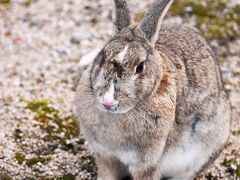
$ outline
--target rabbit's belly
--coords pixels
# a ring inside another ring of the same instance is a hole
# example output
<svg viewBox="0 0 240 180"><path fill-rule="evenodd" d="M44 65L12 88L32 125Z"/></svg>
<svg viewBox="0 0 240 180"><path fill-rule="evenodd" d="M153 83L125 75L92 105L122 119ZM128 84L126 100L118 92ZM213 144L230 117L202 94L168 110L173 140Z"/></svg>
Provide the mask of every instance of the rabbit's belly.
<svg viewBox="0 0 240 180"><path fill-rule="evenodd" d="M196 169L198 169L203 165L207 158L207 154L204 153L204 147L198 142L193 143L187 142L185 142L178 147L174 149L171 149L163 158L163 160L161 164L161 170L164 176L169 177L182 177L190 175L192 175Z"/></svg>

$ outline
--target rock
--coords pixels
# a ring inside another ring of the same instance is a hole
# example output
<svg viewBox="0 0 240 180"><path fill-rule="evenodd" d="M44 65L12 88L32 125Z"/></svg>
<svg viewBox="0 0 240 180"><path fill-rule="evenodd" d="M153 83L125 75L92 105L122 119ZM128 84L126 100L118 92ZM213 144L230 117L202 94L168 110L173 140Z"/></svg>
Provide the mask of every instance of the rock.
<svg viewBox="0 0 240 180"><path fill-rule="evenodd" d="M81 42L81 38L78 36L73 36L72 38L71 36L70 42L74 44L80 44Z"/></svg>

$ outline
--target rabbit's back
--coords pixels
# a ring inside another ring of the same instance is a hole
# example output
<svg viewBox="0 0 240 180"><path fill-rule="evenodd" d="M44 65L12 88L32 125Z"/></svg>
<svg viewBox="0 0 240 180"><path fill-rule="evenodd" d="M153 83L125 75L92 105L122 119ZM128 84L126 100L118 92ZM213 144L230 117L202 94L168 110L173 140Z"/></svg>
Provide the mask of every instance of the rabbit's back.
<svg viewBox="0 0 240 180"><path fill-rule="evenodd" d="M218 62L213 51L206 41L195 29L187 27L181 26L164 26L160 32L158 43L157 42L156 46L161 55L170 60L171 64L170 71L175 74L175 76L177 87L177 110L181 108L185 112L184 116L188 116L191 112L196 113L203 108L206 112L211 111L211 107L214 109L218 102L223 100L225 103L229 105L227 96L223 85L222 78Z"/></svg>
<svg viewBox="0 0 240 180"><path fill-rule="evenodd" d="M225 123L229 124L230 120L230 104L224 88L218 62L214 53L206 41L195 29L182 26L171 26L165 25L161 30L156 47L162 56L170 60L171 64L169 71L175 74L175 80L177 87L176 112L176 116L175 118L178 125L182 124L186 127L196 128L197 122L203 121L209 123L216 123L216 121L222 121L224 125ZM215 119L214 117L225 112L226 118ZM225 110L219 112L220 105ZM180 129L185 129L181 127Z"/></svg>
<svg viewBox="0 0 240 180"><path fill-rule="evenodd" d="M170 26L164 25L160 32L158 43L156 45L161 54L166 55L173 63L175 67L178 74L177 80L182 91L183 95L188 91L195 90L202 90L207 89L209 92L216 93L224 90L221 76L218 63L214 53L203 37L194 29L189 27L179 26Z"/></svg>
<svg viewBox="0 0 240 180"><path fill-rule="evenodd" d="M169 152L182 152L182 147L190 149L197 146L202 147L199 149L205 149L201 155L202 159L213 156L212 152L218 152L227 139L229 133L231 114L231 110L228 98L225 92L219 67L217 60L212 50L203 37L195 30L187 27L179 26L175 27L169 26L163 26L160 32L159 38L156 46L161 55L166 59L170 60L171 64L169 71L175 74L175 80L177 87L177 92L175 120L174 126L169 136L167 143ZM176 159L179 157L172 155L175 153L165 153L170 155L165 157L163 164L163 171L165 171L164 167L167 166L166 175L171 175L167 170L172 169L168 167L171 165L172 159ZM194 162L197 170L200 166L200 163ZM181 172L183 167L179 167L179 172ZM194 142L194 145L188 145Z"/></svg>

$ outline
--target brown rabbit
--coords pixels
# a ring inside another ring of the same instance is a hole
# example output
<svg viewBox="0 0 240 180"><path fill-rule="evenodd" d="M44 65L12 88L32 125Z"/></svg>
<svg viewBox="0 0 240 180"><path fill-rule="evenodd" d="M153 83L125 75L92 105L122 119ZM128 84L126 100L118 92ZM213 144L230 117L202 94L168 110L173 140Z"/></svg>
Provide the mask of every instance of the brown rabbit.
<svg viewBox="0 0 240 180"><path fill-rule="evenodd" d="M228 138L230 126L231 112L230 104L225 92L216 58L213 52L202 36L192 29L174 25L162 25L162 21L173 0L155 0L139 24L134 24L125 0L115 0L116 14L115 22L116 34L102 49L81 77L76 96L76 109L81 129L86 139L95 153L98 170L98 180L117 180L129 175L135 180L181 179L186 180L194 178L222 148Z"/></svg>

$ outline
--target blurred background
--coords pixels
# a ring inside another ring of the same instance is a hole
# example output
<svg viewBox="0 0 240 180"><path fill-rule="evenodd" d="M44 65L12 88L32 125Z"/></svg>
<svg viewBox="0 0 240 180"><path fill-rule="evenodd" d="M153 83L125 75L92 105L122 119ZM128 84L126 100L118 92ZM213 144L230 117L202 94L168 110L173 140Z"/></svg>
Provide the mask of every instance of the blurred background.
<svg viewBox="0 0 240 180"><path fill-rule="evenodd" d="M80 61L86 59L109 40L112 35L112 0L0 0L0 179L62 179L66 180L79 179L83 180L96 179L96 166L86 141L77 135L81 131L72 112L72 105L75 89L81 73ZM207 40L217 54L223 75L224 84L231 100L233 111L232 131L229 142L224 150L214 164L197 179L240 179L240 51L240 0L179 0L174 3L165 19L166 23L182 24L197 28ZM152 0L143 0L139 1L129 0L135 21L140 21Z"/></svg>

